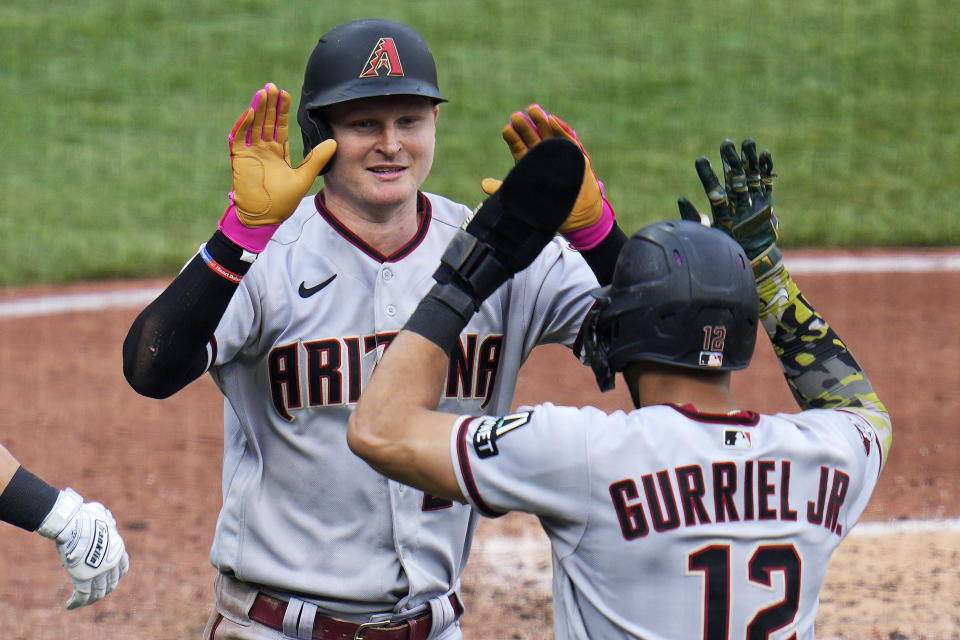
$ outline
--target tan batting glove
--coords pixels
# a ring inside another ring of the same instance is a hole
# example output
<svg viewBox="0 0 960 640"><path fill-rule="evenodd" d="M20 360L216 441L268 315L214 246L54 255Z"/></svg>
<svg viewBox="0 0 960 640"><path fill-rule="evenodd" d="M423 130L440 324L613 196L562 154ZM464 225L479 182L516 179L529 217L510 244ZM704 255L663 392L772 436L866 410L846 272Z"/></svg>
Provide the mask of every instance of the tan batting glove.
<svg viewBox="0 0 960 640"><path fill-rule="evenodd" d="M503 128L502 135L516 161L525 155L530 148L544 139L555 137L564 137L578 145L585 158L584 176L579 195L569 217L561 227L559 231L564 234L592 226L599 222L604 212L605 204L612 214L612 209L605 199L602 185L597 178L593 170L590 158L574 131L565 123L555 116L548 114L537 104L532 104L524 111L518 111L511 114L510 123ZM500 187L501 181L491 178L485 178L480 186L487 195L493 194Z"/></svg>
<svg viewBox="0 0 960 640"><path fill-rule="evenodd" d="M290 161L288 131L288 117L291 100L290 94L280 90L272 82L257 93L251 105L236 123L229 137L233 178L233 198L240 221L249 228L280 224L290 216L336 150L336 142L332 140L325 141L313 149L299 166L293 168Z"/></svg>
<svg viewBox="0 0 960 640"><path fill-rule="evenodd" d="M291 100L290 94L269 83L255 94L250 106L235 124L228 138L233 176L233 188L229 195L229 204L217 227L238 246L259 254L265 247L276 228L293 213L321 171L336 151L336 141L329 139L316 146L296 168L291 166L288 135L288 117Z"/></svg>

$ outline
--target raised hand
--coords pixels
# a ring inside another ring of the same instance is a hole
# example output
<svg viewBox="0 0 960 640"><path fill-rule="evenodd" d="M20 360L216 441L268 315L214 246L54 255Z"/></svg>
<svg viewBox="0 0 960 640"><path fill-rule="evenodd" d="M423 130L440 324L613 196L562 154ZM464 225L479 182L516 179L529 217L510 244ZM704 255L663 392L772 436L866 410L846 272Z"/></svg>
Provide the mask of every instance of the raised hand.
<svg viewBox="0 0 960 640"><path fill-rule="evenodd" d="M721 185L708 159L703 155L694 163L699 178L710 203L714 226L726 232L740 243L751 262L758 282L777 271L782 263L782 255L776 244L778 237L778 221L773 212L773 181L775 176L771 153L765 149L758 157L755 140L748 138L742 142L740 156L732 140L728 139L723 142L720 149L725 183ZM708 221L687 198L679 198L678 207L682 218L703 223Z"/></svg>
<svg viewBox="0 0 960 640"><path fill-rule="evenodd" d="M301 164L296 167L291 166L288 135L288 117L291 100L290 94L269 83L255 94L250 106L237 121L228 137L233 177L233 188L229 195L230 203L220 225L221 230L236 243L254 252L262 251L276 227L290 216L336 150L336 141L327 140L313 148Z"/></svg>
<svg viewBox="0 0 960 640"><path fill-rule="evenodd" d="M610 212L610 219L613 220L613 211L605 197L602 183L596 177L589 155L580 141L575 131L559 118L548 113L537 104L529 105L524 111L518 111L511 114L510 121L502 130L502 136L515 160L519 161L532 147L546 139L558 137L567 139L576 144L582 153L585 161L584 174L578 198L569 216L559 230L563 234L584 229L596 224L603 216L605 208ZM490 178L482 180L481 187L485 193L492 194L500 187L500 181Z"/></svg>

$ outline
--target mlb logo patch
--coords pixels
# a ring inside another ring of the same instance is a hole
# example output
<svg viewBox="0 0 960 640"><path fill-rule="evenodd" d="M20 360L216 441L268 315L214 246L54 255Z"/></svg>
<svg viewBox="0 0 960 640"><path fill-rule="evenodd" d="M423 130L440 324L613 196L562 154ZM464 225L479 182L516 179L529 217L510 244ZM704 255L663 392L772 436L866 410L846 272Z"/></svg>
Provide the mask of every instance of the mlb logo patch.
<svg viewBox="0 0 960 640"><path fill-rule="evenodd" d="M728 448L739 449L747 449L751 448L752 442L751 434L747 431L735 429L726 429L724 432L724 446Z"/></svg>
<svg viewBox="0 0 960 640"><path fill-rule="evenodd" d="M722 366L723 360L723 354L719 352L705 351L701 351L699 361L700 366L712 368L717 368Z"/></svg>

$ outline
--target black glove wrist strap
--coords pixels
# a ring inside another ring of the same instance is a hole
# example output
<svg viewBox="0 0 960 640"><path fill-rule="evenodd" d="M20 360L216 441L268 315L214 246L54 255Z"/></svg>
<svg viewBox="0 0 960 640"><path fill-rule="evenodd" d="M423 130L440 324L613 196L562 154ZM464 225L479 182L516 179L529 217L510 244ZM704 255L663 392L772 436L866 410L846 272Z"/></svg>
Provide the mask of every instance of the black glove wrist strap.
<svg viewBox="0 0 960 640"><path fill-rule="evenodd" d="M448 355L457 344L460 334L467 324L469 317L473 315L472 302L468 296L451 285L436 285L421 301L406 323L404 329L417 333L437 345ZM458 297L461 302L460 310L455 310L450 303L457 303Z"/></svg>
<svg viewBox="0 0 960 640"><path fill-rule="evenodd" d="M493 248L464 230L458 230L441 258L441 264L433 276L437 282L426 295L405 325L405 329L415 332L435 343L448 354L456 344L460 333L485 299L509 278L511 274L495 256Z"/></svg>
<svg viewBox="0 0 960 640"><path fill-rule="evenodd" d="M497 258L494 248L474 236L470 233L461 229L457 231L441 258L441 265L434 274L434 279L440 284L450 284L474 301L470 315L479 309L481 303L509 278L513 275ZM447 300L455 310L461 311L462 304L455 293L446 293Z"/></svg>

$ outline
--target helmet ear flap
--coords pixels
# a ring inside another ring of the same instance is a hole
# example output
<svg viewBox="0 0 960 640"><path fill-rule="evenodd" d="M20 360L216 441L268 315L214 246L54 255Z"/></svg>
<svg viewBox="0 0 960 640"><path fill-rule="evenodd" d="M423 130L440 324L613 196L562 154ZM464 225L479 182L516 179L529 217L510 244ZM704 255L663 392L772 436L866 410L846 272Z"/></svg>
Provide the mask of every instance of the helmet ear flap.
<svg viewBox="0 0 960 640"><path fill-rule="evenodd" d="M300 125L304 150L303 154L305 158L312 149L324 141L333 138L332 129L328 122L321 115L321 109L314 109L305 112L298 120ZM326 173L331 167L335 158L335 153L334 157L324 166L319 175Z"/></svg>
<svg viewBox="0 0 960 640"><path fill-rule="evenodd" d="M584 321L583 344L585 360L590 364L601 392L606 392L614 389L616 372L611 365L609 360L611 343L609 333L609 327L600 328L600 317L611 301L609 295L604 295L604 288L593 294L598 299L588 313Z"/></svg>

